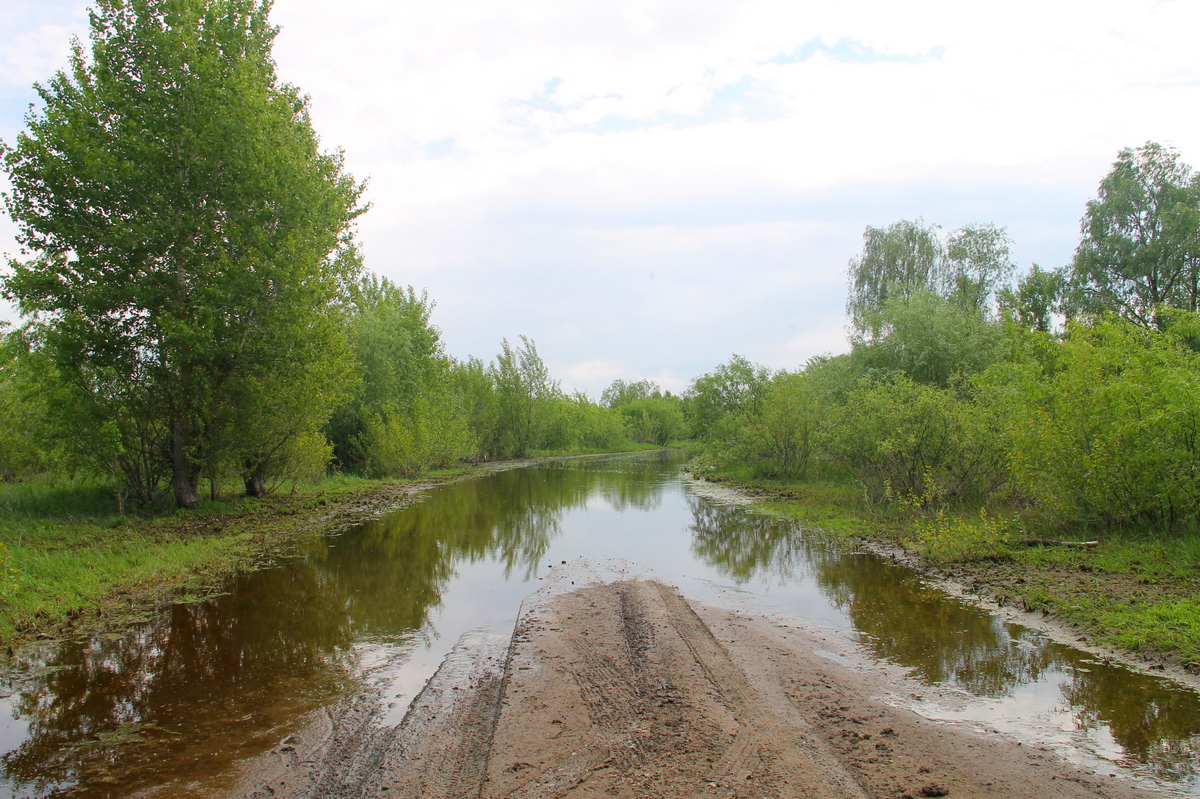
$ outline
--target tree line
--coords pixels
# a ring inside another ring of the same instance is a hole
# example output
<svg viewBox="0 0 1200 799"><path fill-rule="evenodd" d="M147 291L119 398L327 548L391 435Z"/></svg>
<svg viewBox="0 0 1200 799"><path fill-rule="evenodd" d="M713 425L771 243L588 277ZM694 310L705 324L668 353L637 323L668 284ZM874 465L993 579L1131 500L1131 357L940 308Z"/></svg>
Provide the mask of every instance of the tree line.
<svg viewBox="0 0 1200 799"><path fill-rule="evenodd" d="M865 229L862 252L847 265L851 352L775 373L736 355L675 396L648 381L614 381L597 400L563 391L528 338L502 342L494 360L450 358L432 321L433 300L368 272L355 243L355 220L367 211L363 184L346 171L341 152L323 150L309 118L308 98L275 74L269 0L95 0L88 46L76 41L68 67L36 88L42 103L13 144L0 143L0 159L12 187L3 197L23 251L9 262L1 291L23 314L0 347L0 478L54 470L114 477L123 500L191 506L234 479L256 497L280 483L337 471L374 476L408 475L465 461L698 438L703 457L716 464L745 464L759 474L851 476L873 500L922 506L1003 500L1055 524L1125 523L1193 524L1200 509L1200 415L1196 381L1200 340L1200 180L1174 149L1153 143L1122 151L1085 209L1076 256L1063 268L1017 273L1005 228L983 223L946 232L919 219Z"/></svg>
<svg viewBox="0 0 1200 799"><path fill-rule="evenodd" d="M50 470L117 476L122 498L152 505L168 494L182 508L198 504L205 480L212 494L234 477L258 497L280 480L322 475L330 468L373 476L408 475L469 459L522 456L543 449L610 448L632 440L661 442L677 434L677 419L661 409L673 401L645 384L621 389L605 404L562 392L529 339L503 344L493 362L449 358L430 319L432 300L366 271L354 240L354 221L365 212L364 185L346 171L341 152L323 150L310 122L308 98L276 75L269 0L98 0L90 12L90 47L75 41L68 67L35 88L42 102L13 144L0 143L0 156L12 189L3 196L22 248L3 279L3 295L18 305L23 324L4 333L0 354L0 477Z"/></svg>
<svg viewBox="0 0 1200 799"><path fill-rule="evenodd" d="M865 230L862 252L847 265L851 352L813 359L799 369L772 372L738 357L694 381L689 397L707 460L716 465L742 464L760 476L849 476L861 483L871 501L921 508L999 503L1047 526L1145 524L1174 529L1200 523L1200 321L1196 293L1200 280L1200 178L1171 148L1153 142L1122 151L1083 214L1080 243L1070 264L1048 271L1036 265L1015 279L1008 233L995 225L973 225L947 233L918 219Z"/></svg>

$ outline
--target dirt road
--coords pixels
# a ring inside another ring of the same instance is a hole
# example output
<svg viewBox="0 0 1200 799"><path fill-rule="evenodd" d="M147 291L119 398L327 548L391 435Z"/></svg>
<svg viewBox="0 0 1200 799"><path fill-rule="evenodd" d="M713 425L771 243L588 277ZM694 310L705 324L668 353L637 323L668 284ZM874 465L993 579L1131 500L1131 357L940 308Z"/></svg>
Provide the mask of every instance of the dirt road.
<svg viewBox="0 0 1200 799"><path fill-rule="evenodd" d="M482 636L463 641L415 701L401 726L390 728L375 724L383 697L362 696L317 719L251 770L237 796L338 799L386 797L529 799L604 797L713 797L749 799L772 797L1139 797L1159 795L1125 781L1076 769L1039 747L931 721L878 697L889 688L877 672L853 668L826 652L817 634L745 614L691 604L672 588L647 580L625 580L571 591L525 608L511 640Z"/></svg>

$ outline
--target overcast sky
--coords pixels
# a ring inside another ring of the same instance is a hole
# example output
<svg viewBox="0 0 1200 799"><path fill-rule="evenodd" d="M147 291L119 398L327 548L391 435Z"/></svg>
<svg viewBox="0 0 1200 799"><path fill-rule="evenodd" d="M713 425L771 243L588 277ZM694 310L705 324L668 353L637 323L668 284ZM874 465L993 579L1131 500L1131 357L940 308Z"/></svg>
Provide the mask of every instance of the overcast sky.
<svg viewBox="0 0 1200 799"><path fill-rule="evenodd" d="M793 368L815 354L845 351L845 265L861 248L863 228L918 216L949 229L980 221L1008 227L1021 268L1062 266L1075 250L1083 207L1121 149L1153 140L1176 145L1190 164L1200 160L1200 4L1191 0L940 2L563 0L277 0L273 18L281 27L275 51L281 77L311 95L314 124L326 147L343 149L350 172L369 181L370 212L360 220L359 235L370 270L429 292L437 305L434 318L452 355L493 358L501 339L529 335L563 386L598 394L613 378L651 378L673 391L736 353L775 368ZM86 3L69 0L8 0L0 5L0 139L13 143L37 82L65 65L71 36L87 37ZM12 222L0 217L0 252L15 253Z"/></svg>

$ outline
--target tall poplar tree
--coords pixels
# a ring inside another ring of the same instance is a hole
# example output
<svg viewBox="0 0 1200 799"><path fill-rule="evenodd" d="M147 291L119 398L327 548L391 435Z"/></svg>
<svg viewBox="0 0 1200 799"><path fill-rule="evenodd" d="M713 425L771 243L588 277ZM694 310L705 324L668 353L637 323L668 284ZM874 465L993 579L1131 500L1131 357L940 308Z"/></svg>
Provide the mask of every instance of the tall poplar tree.
<svg viewBox="0 0 1200 799"><path fill-rule="evenodd" d="M136 447L169 461L173 494L180 507L195 505L201 475L232 463L249 479L272 446L260 435L295 436L296 426L265 418L266 413L311 418L313 403L333 407L350 364L338 318L345 287L360 269L352 248L350 224L361 211L362 186L344 171L341 154L322 151L309 120L307 98L277 77L270 52L277 29L268 23L270 0L98 0L90 15L90 52L76 41L68 69L36 88L44 106L30 112L14 146L3 145L3 164L13 186L4 203L17 223L23 251L4 284L53 359L70 401L59 408L105 430L96 443L120 452ZM155 481L125 473L143 499L156 493ZM264 397L291 397L274 411Z"/></svg>

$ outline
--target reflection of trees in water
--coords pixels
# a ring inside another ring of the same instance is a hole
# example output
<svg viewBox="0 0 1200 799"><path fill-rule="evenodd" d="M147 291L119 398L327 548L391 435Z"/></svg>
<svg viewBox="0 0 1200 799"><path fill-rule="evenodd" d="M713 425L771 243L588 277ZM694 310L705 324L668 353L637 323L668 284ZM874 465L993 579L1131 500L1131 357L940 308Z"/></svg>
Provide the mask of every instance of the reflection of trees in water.
<svg viewBox="0 0 1200 799"><path fill-rule="evenodd" d="M1083 654L1007 624L924 583L916 573L874 555L846 552L820 539L811 540L793 524L689 497L693 518L693 553L738 583L774 575L783 581L811 574L830 601L846 612L871 655L908 667L925 683L953 683L977 695L997 697L1013 694L1014 689L1051 673L1072 672L1074 678L1062 687L1062 696L1082 730L1105 728L1133 760L1153 766L1163 777L1182 777L1200 772L1200 695L1161 680L1089 662Z"/></svg>
<svg viewBox="0 0 1200 799"><path fill-rule="evenodd" d="M431 610L440 605L441 595L459 563L495 559L504 566L505 575L531 579L553 540L560 534L562 516L567 510L584 507L592 496L603 495L612 502L614 497L627 506L654 507L663 490L662 475L671 463L657 455L651 458L583 459L553 463L546 466L500 472L489 477L443 486L424 499L335 541L323 555L323 573L353 600L349 610L359 633L394 633L422 628Z"/></svg>
<svg viewBox="0 0 1200 799"><path fill-rule="evenodd" d="M811 574L831 602L845 611L857 629L866 634L866 644L872 655L907 666L928 682L954 682L977 694L995 696L1008 693L1016 686L1037 678L1048 664L1043 645L1016 646L1003 625L985 613L948 598L943 592L925 585L915 573L871 555L849 552L819 537L806 536L792 521L750 514L740 507L716 505L690 496L694 532L693 553L741 584L753 578L774 577L784 582Z"/></svg>
<svg viewBox="0 0 1200 799"><path fill-rule="evenodd" d="M1125 669L1098 664L1089 664L1088 670L1077 670L1071 681L1062 688L1063 698L1069 704L1078 728L1088 730L1106 728L1125 751L1128 758L1148 765L1162 777L1176 779L1200 773L1200 694L1176 686L1163 679L1129 672Z"/></svg>
<svg viewBox="0 0 1200 799"><path fill-rule="evenodd" d="M925 585L915 573L872 555L850 553L820 538L807 536L790 521L750 514L735 506L720 506L692 497L694 553L739 583L770 575L784 581L811 574L831 602L845 611L856 628L866 635L866 644L872 655L907 666L928 682L954 682L977 694L993 696L1007 694L1016 686L1037 678L1048 664L1044 646L1014 644L1003 624L981 611L949 598L941 591Z"/></svg>
<svg viewBox="0 0 1200 799"><path fill-rule="evenodd" d="M517 470L441 487L424 499L334 541L324 552L320 569L335 589L351 598L348 610L358 634L401 634L424 627L430 612L440 606L442 593L453 577L458 563L497 558L504 566L506 575L517 572L529 577L559 531L564 506L583 502L573 495L575 486L561 486L562 480L541 470Z"/></svg>
<svg viewBox="0 0 1200 799"><path fill-rule="evenodd" d="M856 627L869 635L865 643L873 655L910 667L926 682L952 682L979 696L1008 696L1018 686L1041 679L1048 673L1069 673L1073 676L1061 688L1063 700L1081 730L1105 728L1134 761L1149 764L1165 776L1195 774L1200 756L1200 694L1122 668L1092 664L1084 653L1051 642L1035 634L1001 622L983 611L947 597L941 591L923 584L911 570L898 568L875 556L862 555L845 558L841 564L831 563L818 570L818 579L832 597L845 607Z"/></svg>
<svg viewBox="0 0 1200 799"><path fill-rule="evenodd" d="M365 635L406 636L424 628L459 563L496 558L508 573L531 577L559 529L564 510L581 507L598 492L615 504L646 509L656 506L669 462L653 457L621 460L584 460L507 472L437 488L419 502L350 534L311 542L309 554L280 568L240 576L229 585L230 594L208 602L178 606L120 640L95 639L85 644L64 644L25 664L22 693L14 698L15 711L30 724L26 741L3 757L7 778L42 794L58 783L81 783L102 794L114 784L126 792L201 768L207 773L227 774L238 757L268 748L278 736L277 727L340 693L353 674L352 643Z"/></svg>
<svg viewBox="0 0 1200 799"><path fill-rule="evenodd" d="M658 451L632 457L628 456L593 458L588 458L559 463L559 468L577 471L592 475L596 492L603 496L618 512L633 509L645 512L653 511L660 505L663 494L663 477L666 466L683 459L679 453Z"/></svg>
<svg viewBox="0 0 1200 799"><path fill-rule="evenodd" d="M119 784L125 791L186 770L190 752L204 752L206 769L220 773L241 753L227 744L233 723L239 740L268 739L282 719L277 712L285 699L289 716L296 716L326 700L350 679L349 626L344 597L329 593L314 569L277 569L241 577L232 584L230 594L214 601L178 606L122 639L63 644L20 666L33 674L13 698L15 712L29 723L28 739L3 757L7 777L40 792L57 782Z"/></svg>
<svg viewBox="0 0 1200 799"><path fill-rule="evenodd" d="M877 556L859 553L823 562L817 573L818 582L830 599L845 609L857 629L866 634L865 645L874 657L884 658L913 669L918 677L929 683L952 682L984 697L1009 695L1015 687L1038 679L1053 660L1044 640L1031 636L1019 642L1012 639L1007 625L984 611L947 596L942 590L927 585L914 571L895 565Z"/></svg>
<svg viewBox="0 0 1200 799"><path fill-rule="evenodd" d="M805 536L788 520L749 514L741 507L715 504L690 494L687 499L693 516L691 529L693 533L692 553L738 584L742 584L753 578L764 579L773 578L785 583L793 579L799 579L811 573L813 563L827 555L830 544L818 538Z"/></svg>

